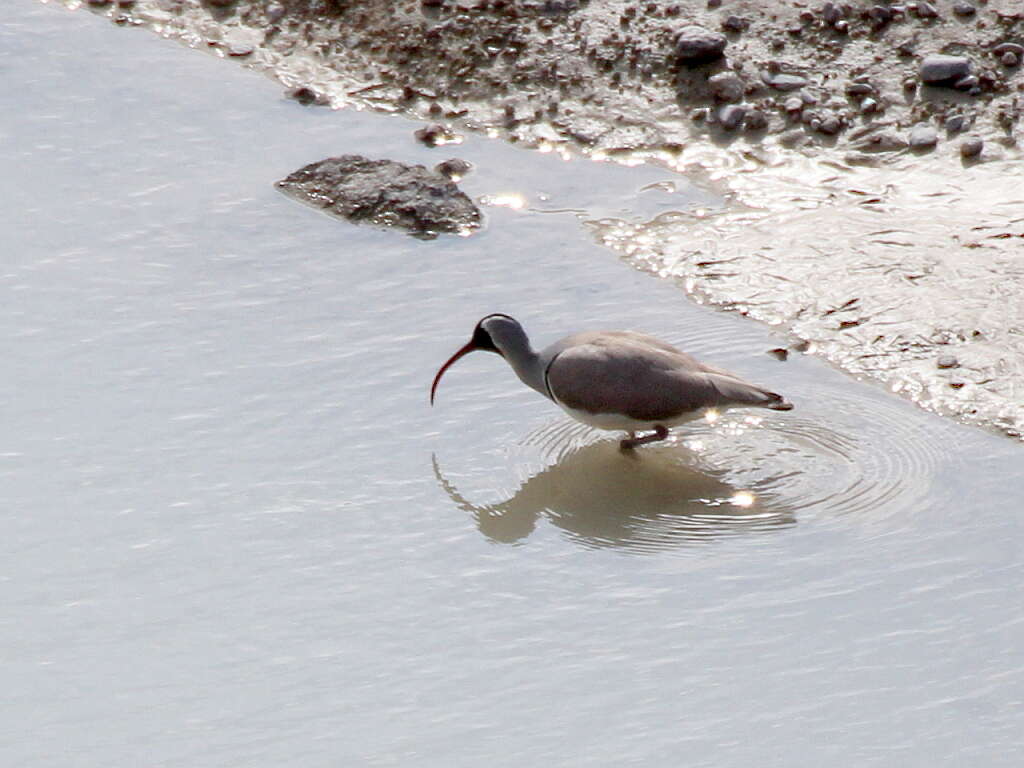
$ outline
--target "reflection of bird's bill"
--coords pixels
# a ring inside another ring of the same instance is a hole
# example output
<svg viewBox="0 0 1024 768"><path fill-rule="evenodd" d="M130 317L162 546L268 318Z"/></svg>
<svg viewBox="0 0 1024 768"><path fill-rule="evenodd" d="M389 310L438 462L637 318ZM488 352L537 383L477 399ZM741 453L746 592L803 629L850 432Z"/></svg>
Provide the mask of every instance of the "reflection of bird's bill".
<svg viewBox="0 0 1024 768"><path fill-rule="evenodd" d="M438 481L456 505L473 514L482 533L496 541L511 542L527 537L534 529L537 517L542 514L573 537L593 546L617 546L637 550L664 548L678 544L749 531L774 528L794 522L790 515L771 511L754 493L734 488L714 473L687 465L688 454L675 445L646 452L642 459L622 453L614 441L599 441L567 453L559 461L527 479L511 498L498 504L479 506L465 499L442 474L435 457L434 468Z"/></svg>

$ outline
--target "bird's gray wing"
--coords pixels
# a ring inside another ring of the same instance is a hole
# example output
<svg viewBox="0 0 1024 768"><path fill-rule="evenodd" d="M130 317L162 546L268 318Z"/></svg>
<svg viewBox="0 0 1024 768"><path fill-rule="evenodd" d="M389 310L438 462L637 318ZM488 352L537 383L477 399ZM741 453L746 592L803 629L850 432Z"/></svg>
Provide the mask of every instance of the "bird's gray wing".
<svg viewBox="0 0 1024 768"><path fill-rule="evenodd" d="M683 414L722 404L724 397L741 396L731 379L719 384L694 361L682 360L665 350L619 338L603 343L599 340L567 346L554 356L547 368L547 384L554 398L566 407L591 413L617 413L641 421L671 420Z"/></svg>

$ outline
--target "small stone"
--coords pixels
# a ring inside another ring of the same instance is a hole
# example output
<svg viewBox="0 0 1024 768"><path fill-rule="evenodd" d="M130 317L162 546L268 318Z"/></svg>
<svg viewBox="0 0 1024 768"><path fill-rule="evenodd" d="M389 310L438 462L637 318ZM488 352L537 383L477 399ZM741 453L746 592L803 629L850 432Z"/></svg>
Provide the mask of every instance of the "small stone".
<svg viewBox="0 0 1024 768"><path fill-rule="evenodd" d="M1014 53L1010 51L1006 51L1001 57L1000 60L1005 67L1016 67L1019 63L1019 57Z"/></svg>
<svg viewBox="0 0 1024 768"><path fill-rule="evenodd" d="M842 127L842 123L836 115L827 111L821 117L820 123L817 130L826 135L836 135Z"/></svg>
<svg viewBox="0 0 1024 768"><path fill-rule="evenodd" d="M414 134L415 138L428 147L433 147L450 143L457 143L459 137L444 126L439 124L431 124L415 131Z"/></svg>
<svg viewBox="0 0 1024 768"><path fill-rule="evenodd" d="M453 181L458 181L472 171L473 165L468 161L458 158L452 158L442 162L435 166L434 170L441 175Z"/></svg>
<svg viewBox="0 0 1024 768"><path fill-rule="evenodd" d="M950 134L959 133L965 127L966 121L965 117L962 115L954 115L947 118L945 122L945 130Z"/></svg>
<svg viewBox="0 0 1024 768"><path fill-rule="evenodd" d="M976 8L971 4L964 2L956 2L953 7L953 11L956 16L967 17L973 16L976 12Z"/></svg>
<svg viewBox="0 0 1024 768"><path fill-rule="evenodd" d="M956 81L954 86L957 90L966 91L970 91L978 87L979 82L977 76L969 75Z"/></svg>
<svg viewBox="0 0 1024 768"><path fill-rule="evenodd" d="M973 158L979 156L983 149L984 143L982 139L978 137L968 137L961 142L960 147L960 153L963 158Z"/></svg>
<svg viewBox="0 0 1024 768"><path fill-rule="evenodd" d="M747 130L754 131L761 130L767 127L769 122L766 114L762 111L758 109L752 109L745 115L744 126Z"/></svg>
<svg viewBox="0 0 1024 768"><path fill-rule="evenodd" d="M282 4L278 2L272 2L266 7L265 12L267 19L271 24L275 24L283 18L286 12L286 10Z"/></svg>
<svg viewBox="0 0 1024 768"><path fill-rule="evenodd" d="M917 45L917 40L914 38L909 38L898 43L896 47L899 55L903 57L907 57L911 56L915 53Z"/></svg>
<svg viewBox="0 0 1024 768"><path fill-rule="evenodd" d="M735 33L740 33L749 28L750 24L749 19L730 14L722 23L722 27L726 30Z"/></svg>
<svg viewBox="0 0 1024 768"><path fill-rule="evenodd" d="M907 147L907 141L896 133L888 131L882 131L882 132L869 136L856 143L855 148L864 152L888 152L901 150Z"/></svg>
<svg viewBox="0 0 1024 768"><path fill-rule="evenodd" d="M737 102L742 100L745 90L744 82L733 71L719 72L708 79L709 90L714 99L721 102Z"/></svg>
<svg viewBox="0 0 1024 768"><path fill-rule="evenodd" d="M878 101L873 98L866 98L861 103L861 112L864 114L870 114L876 112L878 109L879 105Z"/></svg>
<svg viewBox="0 0 1024 768"><path fill-rule="evenodd" d="M952 355L942 355L937 360L937 367L940 369L948 369L958 367L959 364L957 358Z"/></svg>
<svg viewBox="0 0 1024 768"><path fill-rule="evenodd" d="M715 9L721 6L722 0L707 0L707 9Z"/></svg>
<svg viewBox="0 0 1024 768"><path fill-rule="evenodd" d="M688 64L696 64L714 60L721 57L727 44L726 38L722 34L710 31L698 25L688 25L681 30L677 36L675 44L676 57L682 62Z"/></svg>
<svg viewBox="0 0 1024 768"><path fill-rule="evenodd" d="M923 123L915 126L911 130L908 137L910 148L918 150L925 150L934 148L938 140L937 130L933 126Z"/></svg>
<svg viewBox="0 0 1024 768"><path fill-rule="evenodd" d="M843 16L843 12L833 2L827 2L822 9L822 19L828 24L834 26Z"/></svg>
<svg viewBox="0 0 1024 768"><path fill-rule="evenodd" d="M966 57L937 54L926 57L922 62L919 71L921 80L926 84L937 85L949 85L961 80L970 74L971 62Z"/></svg>
<svg viewBox="0 0 1024 768"><path fill-rule="evenodd" d="M847 85L845 91L848 95L855 96L861 96L872 95L875 93L875 89L872 85L868 83L855 82Z"/></svg>
<svg viewBox="0 0 1024 768"><path fill-rule="evenodd" d="M928 2L919 2L917 5L917 14L919 18L937 18L939 14L935 7Z"/></svg>
<svg viewBox="0 0 1024 768"><path fill-rule="evenodd" d="M746 108L741 105L731 105L722 106L718 111L717 116L718 121L724 130L730 131L736 129L742 122L746 113Z"/></svg>
<svg viewBox="0 0 1024 768"><path fill-rule="evenodd" d="M767 85L779 91L790 91L799 89L803 87L807 84L806 78L796 75L781 73L771 73L766 71L761 73L761 79Z"/></svg>
<svg viewBox="0 0 1024 768"><path fill-rule="evenodd" d="M875 5L868 12L869 18L879 26L883 25L890 21L893 14L891 9L885 6Z"/></svg>
<svg viewBox="0 0 1024 768"><path fill-rule="evenodd" d="M961 389L966 385L966 381L961 378L957 377L955 378L951 378L948 383L951 388L956 389Z"/></svg>
<svg viewBox="0 0 1024 768"><path fill-rule="evenodd" d="M792 96L784 102L784 109L788 112L793 113L801 111L803 109L804 103L800 97L796 96Z"/></svg>
<svg viewBox="0 0 1024 768"><path fill-rule="evenodd" d="M1016 43L1004 42L994 47L992 51L995 56L1000 57L1007 52L1014 53L1019 58L1024 57L1024 46Z"/></svg>
<svg viewBox="0 0 1024 768"><path fill-rule="evenodd" d="M301 86L287 90L285 93L286 97L290 98L305 106L315 105L316 106L323 106L328 104L329 100L323 95L306 86Z"/></svg>
<svg viewBox="0 0 1024 768"><path fill-rule="evenodd" d="M834 24L834 28L837 32L841 34L845 34L848 30L849 25L847 21L841 19Z"/></svg>
<svg viewBox="0 0 1024 768"><path fill-rule="evenodd" d="M789 355L789 351L784 348L775 348L768 351L768 355L769 354L773 356L780 361L786 361Z"/></svg>

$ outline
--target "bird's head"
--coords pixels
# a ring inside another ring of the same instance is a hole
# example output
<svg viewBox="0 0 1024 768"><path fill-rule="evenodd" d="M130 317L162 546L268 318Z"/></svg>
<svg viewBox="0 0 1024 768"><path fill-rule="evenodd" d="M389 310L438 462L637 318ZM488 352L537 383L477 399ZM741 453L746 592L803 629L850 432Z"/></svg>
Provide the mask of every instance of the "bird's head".
<svg viewBox="0 0 1024 768"><path fill-rule="evenodd" d="M444 363L438 371L431 386L430 402L433 403L437 387L445 371L463 356L474 351L486 351L493 352L505 357L505 350L516 344L528 344L525 333L519 323L507 314L495 313L484 317L476 324L470 341L461 348Z"/></svg>

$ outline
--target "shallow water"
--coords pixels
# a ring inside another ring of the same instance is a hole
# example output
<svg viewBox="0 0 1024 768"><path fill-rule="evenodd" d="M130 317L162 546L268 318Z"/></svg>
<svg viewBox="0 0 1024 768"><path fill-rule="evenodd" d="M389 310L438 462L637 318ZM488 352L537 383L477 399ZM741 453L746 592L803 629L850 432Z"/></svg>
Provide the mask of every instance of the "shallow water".
<svg viewBox="0 0 1024 768"><path fill-rule="evenodd" d="M3 27L2 134L9 164L0 185L4 208L4 435L0 455L3 620L0 764L9 765L695 765L1017 765L1024 745L1024 563L1020 445L938 419L799 354L782 363L764 352L787 341L748 321L691 304L675 286L635 271L592 243L582 220L646 218L715 201L682 183L673 195L655 186L667 173L561 160L477 139L431 151L413 142L411 122L362 113L305 109L280 98L274 83L136 30L118 30L99 18L27 2L12 7ZM426 403L431 376L482 315L498 309L518 316L541 344L571 330L603 326L645 329L786 394L798 407L788 414L732 412L628 458L608 438L571 425L490 355L472 355L448 372L433 410ZM478 165L462 185L473 197L520 193L524 209L491 206L481 235L428 242L335 221L276 193L272 182L307 162L347 151L431 164L456 154Z"/></svg>

